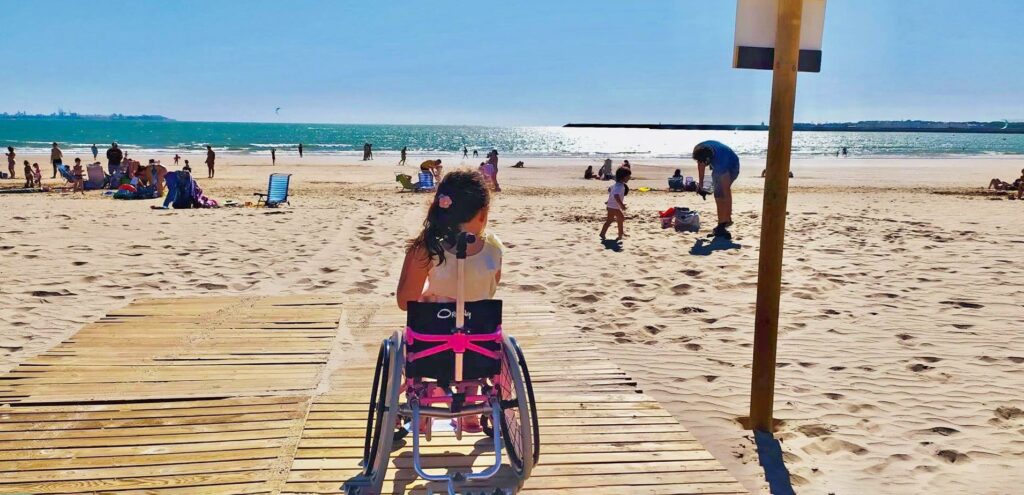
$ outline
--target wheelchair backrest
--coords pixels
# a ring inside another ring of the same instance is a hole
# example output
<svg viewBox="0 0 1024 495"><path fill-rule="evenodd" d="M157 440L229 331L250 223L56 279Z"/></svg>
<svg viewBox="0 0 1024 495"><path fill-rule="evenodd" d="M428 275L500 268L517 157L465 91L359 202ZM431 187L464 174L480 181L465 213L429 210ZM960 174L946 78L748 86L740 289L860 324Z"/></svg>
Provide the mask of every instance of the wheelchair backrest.
<svg viewBox="0 0 1024 495"><path fill-rule="evenodd" d="M455 349L463 349L463 380L486 378L500 373L501 356L501 322L502 302L498 300L483 300L465 303L465 327L461 331L467 336L456 336L456 303L428 303L410 302L408 306L406 337L406 376L410 378L430 378L443 382L454 381L455 367Z"/></svg>

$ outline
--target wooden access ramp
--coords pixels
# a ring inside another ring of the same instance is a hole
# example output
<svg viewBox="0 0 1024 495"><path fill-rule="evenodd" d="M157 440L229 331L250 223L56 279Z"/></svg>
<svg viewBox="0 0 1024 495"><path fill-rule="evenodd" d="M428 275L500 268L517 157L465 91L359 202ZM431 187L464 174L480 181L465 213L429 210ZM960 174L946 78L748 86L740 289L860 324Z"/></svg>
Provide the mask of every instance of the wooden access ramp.
<svg viewBox="0 0 1024 495"><path fill-rule="evenodd" d="M379 341L404 324L404 315L389 305L346 302L331 296L272 297L141 300L88 326L54 349L0 376L0 493L339 493L341 484L359 472L372 367ZM557 325L553 309L541 300L507 300L503 325L523 346L536 389L541 428L541 459L522 493L737 494L746 492L728 473L666 410L638 390L635 382L574 330ZM424 447L428 467L485 465L494 458L482 443L438 435ZM407 446L394 451L385 489L390 493L424 492L428 485L414 476ZM508 482L508 476L498 476L495 487Z"/></svg>

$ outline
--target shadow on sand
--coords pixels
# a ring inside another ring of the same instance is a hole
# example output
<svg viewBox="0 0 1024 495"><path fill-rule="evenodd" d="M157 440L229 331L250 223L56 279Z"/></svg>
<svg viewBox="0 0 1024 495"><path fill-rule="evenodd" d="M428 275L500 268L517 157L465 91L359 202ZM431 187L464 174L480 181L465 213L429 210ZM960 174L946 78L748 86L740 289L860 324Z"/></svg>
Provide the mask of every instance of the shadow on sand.
<svg viewBox="0 0 1024 495"><path fill-rule="evenodd" d="M735 243L731 240L723 237L713 237L710 242L704 239L698 239L690 250L690 254L700 256L707 256L716 251L738 249L742 248L742 245Z"/></svg>
<svg viewBox="0 0 1024 495"><path fill-rule="evenodd" d="M784 463L780 443L770 432L755 430L754 435L759 461L764 470L766 480L769 484L771 494L776 495L796 495L792 487L788 470Z"/></svg>
<svg viewBox="0 0 1024 495"><path fill-rule="evenodd" d="M615 240L607 239L601 241L602 245L607 249L616 252L621 252L623 248L621 243L623 242Z"/></svg>

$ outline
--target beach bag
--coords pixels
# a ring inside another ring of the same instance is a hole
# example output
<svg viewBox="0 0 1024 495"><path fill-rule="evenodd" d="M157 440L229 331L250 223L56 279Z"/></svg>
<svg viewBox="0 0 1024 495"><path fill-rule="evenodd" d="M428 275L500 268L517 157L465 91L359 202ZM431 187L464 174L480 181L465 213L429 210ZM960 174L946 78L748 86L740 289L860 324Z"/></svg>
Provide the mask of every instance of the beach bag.
<svg viewBox="0 0 1024 495"><path fill-rule="evenodd" d="M674 213L673 220L674 229L678 232L698 232L700 228L700 219L698 213L687 208L676 208Z"/></svg>

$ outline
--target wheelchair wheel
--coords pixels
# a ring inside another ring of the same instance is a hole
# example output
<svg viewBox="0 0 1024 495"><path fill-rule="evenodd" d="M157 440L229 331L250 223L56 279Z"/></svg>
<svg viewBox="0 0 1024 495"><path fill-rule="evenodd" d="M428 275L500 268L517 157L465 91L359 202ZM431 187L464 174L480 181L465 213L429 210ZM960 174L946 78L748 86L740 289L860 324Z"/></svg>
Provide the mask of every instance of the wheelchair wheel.
<svg viewBox="0 0 1024 495"><path fill-rule="evenodd" d="M366 438L364 444L363 475L371 481L371 493L379 493L385 477L390 458L391 450L396 433L399 394L404 368L403 341L401 333L397 332L383 342L380 348L372 388L366 428Z"/></svg>
<svg viewBox="0 0 1024 495"><path fill-rule="evenodd" d="M535 439L539 441L539 426L537 422L535 402L533 396L532 385L529 381L522 353L514 339L506 336L503 343L503 355L499 385L502 413L500 417L500 426L504 444L512 466L521 479L528 478L539 453L535 448Z"/></svg>

